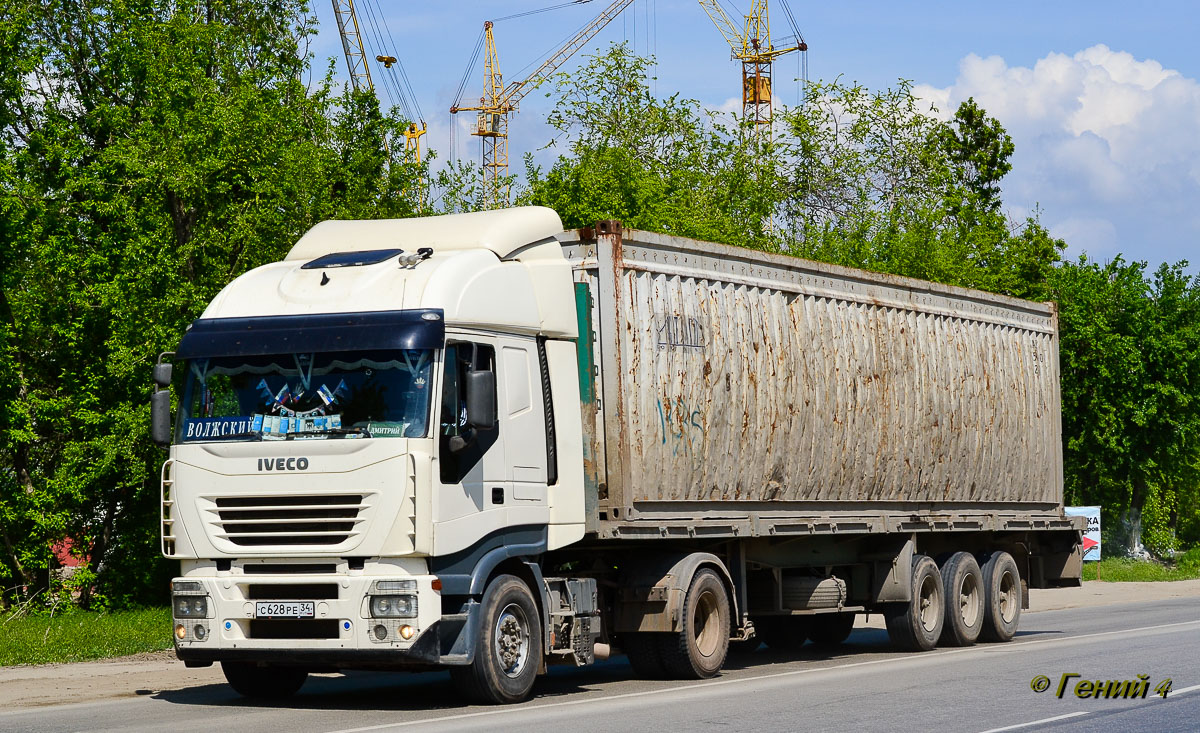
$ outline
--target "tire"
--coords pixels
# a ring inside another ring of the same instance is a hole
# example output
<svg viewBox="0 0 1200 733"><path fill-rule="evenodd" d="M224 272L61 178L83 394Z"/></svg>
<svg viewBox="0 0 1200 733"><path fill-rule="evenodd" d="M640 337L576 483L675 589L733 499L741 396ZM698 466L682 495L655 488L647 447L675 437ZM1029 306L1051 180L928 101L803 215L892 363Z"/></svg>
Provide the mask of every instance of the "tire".
<svg viewBox="0 0 1200 733"><path fill-rule="evenodd" d="M940 640L941 645L956 646L969 646L974 644L979 637L984 623L986 593L980 568L974 557L967 552L957 552L947 558L940 567L945 597L945 621Z"/></svg>
<svg viewBox="0 0 1200 733"><path fill-rule="evenodd" d="M989 642L1008 642L1014 637L1020 620L1022 600L1022 589L1018 566L1010 554L1002 550L993 553L983 565L981 570L984 592L984 615L980 639Z"/></svg>
<svg viewBox="0 0 1200 733"><path fill-rule="evenodd" d="M834 648L842 644L850 635L854 626L856 614L852 613L829 613L814 615L809 621L809 630L808 635L815 645L824 649Z"/></svg>
<svg viewBox="0 0 1200 733"><path fill-rule="evenodd" d="M774 616L763 618L760 622L756 622L756 627L764 643L772 650L783 652L795 652L801 649L808 638L809 628L809 618L801 616Z"/></svg>
<svg viewBox="0 0 1200 733"><path fill-rule="evenodd" d="M684 600L681 627L679 631L663 635L661 652L664 669L670 677L681 679L705 679L716 675L723 666L728 649L730 633L730 606L725 587L718 575L712 569L704 568L695 573Z"/></svg>
<svg viewBox="0 0 1200 733"><path fill-rule="evenodd" d="M279 700L289 697L296 693L306 681L308 674L306 670L296 668L271 666L262 667L250 662L241 662L223 661L220 666L230 686L242 696L253 699Z"/></svg>
<svg viewBox="0 0 1200 733"><path fill-rule="evenodd" d="M491 704L508 704L522 701L530 694L542 661L542 634L538 609L531 592L523 581L512 575L500 575L492 580L485 592L480 612L482 617L473 660L470 665L451 668L451 677L465 695L475 701Z"/></svg>
<svg viewBox="0 0 1200 733"><path fill-rule="evenodd" d="M932 559L923 555L914 555L912 562L911 602L886 606L884 612L889 638L897 648L907 651L928 651L935 647L941 635L944 622L944 596L941 573Z"/></svg>
<svg viewBox="0 0 1200 733"><path fill-rule="evenodd" d="M633 670L635 677L642 679L662 679L666 677L666 670L663 663L661 651L663 634L655 633L638 632L623 634L623 649Z"/></svg>

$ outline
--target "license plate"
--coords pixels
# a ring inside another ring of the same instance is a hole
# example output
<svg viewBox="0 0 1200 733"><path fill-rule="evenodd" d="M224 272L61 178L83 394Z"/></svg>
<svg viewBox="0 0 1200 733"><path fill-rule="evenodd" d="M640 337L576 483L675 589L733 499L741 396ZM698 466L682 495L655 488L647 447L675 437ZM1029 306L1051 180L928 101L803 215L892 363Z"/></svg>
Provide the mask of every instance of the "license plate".
<svg viewBox="0 0 1200 733"><path fill-rule="evenodd" d="M263 602L256 602L255 618L312 618L315 613L315 601L275 601Z"/></svg>

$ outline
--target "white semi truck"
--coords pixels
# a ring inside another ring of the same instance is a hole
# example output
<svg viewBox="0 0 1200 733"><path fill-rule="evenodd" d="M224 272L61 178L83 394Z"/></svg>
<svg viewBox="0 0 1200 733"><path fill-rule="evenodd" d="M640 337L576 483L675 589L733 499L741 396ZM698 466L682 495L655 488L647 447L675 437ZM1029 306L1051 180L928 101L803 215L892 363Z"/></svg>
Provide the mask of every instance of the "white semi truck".
<svg viewBox="0 0 1200 733"><path fill-rule="evenodd" d="M446 668L471 699L501 703L524 699L550 663L585 665L612 647L624 651L639 676L701 678L718 674L731 647L841 643L860 613L882 613L895 646L911 650L1011 639L1030 588L1079 583L1081 520L1063 516L1057 325L1055 306L620 227L617 221L565 232L555 211L533 207L407 220L326 221L310 229L282 261L253 269L226 286L155 368L151 430L170 453L162 469L162 550L181 567L171 587L176 653L190 666L220 663L231 686L246 696L289 696L316 670Z"/></svg>

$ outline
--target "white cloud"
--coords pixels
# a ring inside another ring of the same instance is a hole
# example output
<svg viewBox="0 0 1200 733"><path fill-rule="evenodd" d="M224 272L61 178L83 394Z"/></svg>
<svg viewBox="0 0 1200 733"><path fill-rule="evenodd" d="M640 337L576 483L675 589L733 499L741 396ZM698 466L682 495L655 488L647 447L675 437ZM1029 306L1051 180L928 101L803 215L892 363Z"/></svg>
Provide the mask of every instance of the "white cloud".
<svg viewBox="0 0 1200 733"><path fill-rule="evenodd" d="M1097 45L1072 55L1050 53L1030 67L1009 66L1002 57L969 55L962 60L957 80L949 87L916 86L915 94L935 104L943 117L949 117L960 102L971 96L1010 131L1016 144L1013 171L1005 181L1006 202L1016 211L1026 211L1040 203L1045 223L1058 235L1067 239L1073 253L1085 250L1099 258L1119 252L1153 261L1191 259L1193 272L1200 263L1200 219L1196 212L1200 196L1200 83L1154 61Z"/></svg>

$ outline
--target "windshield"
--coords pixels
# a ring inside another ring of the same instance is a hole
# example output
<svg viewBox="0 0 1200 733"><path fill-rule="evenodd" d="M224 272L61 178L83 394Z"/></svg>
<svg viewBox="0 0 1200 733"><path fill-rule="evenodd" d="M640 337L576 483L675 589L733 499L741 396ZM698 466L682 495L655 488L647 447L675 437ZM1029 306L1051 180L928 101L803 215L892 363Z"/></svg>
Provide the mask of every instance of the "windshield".
<svg viewBox="0 0 1200 733"><path fill-rule="evenodd" d="M276 355L198 358L185 362L186 375L177 430L178 442L350 438L362 437L411 438L427 436L430 401L432 349L280 354Z"/></svg>

